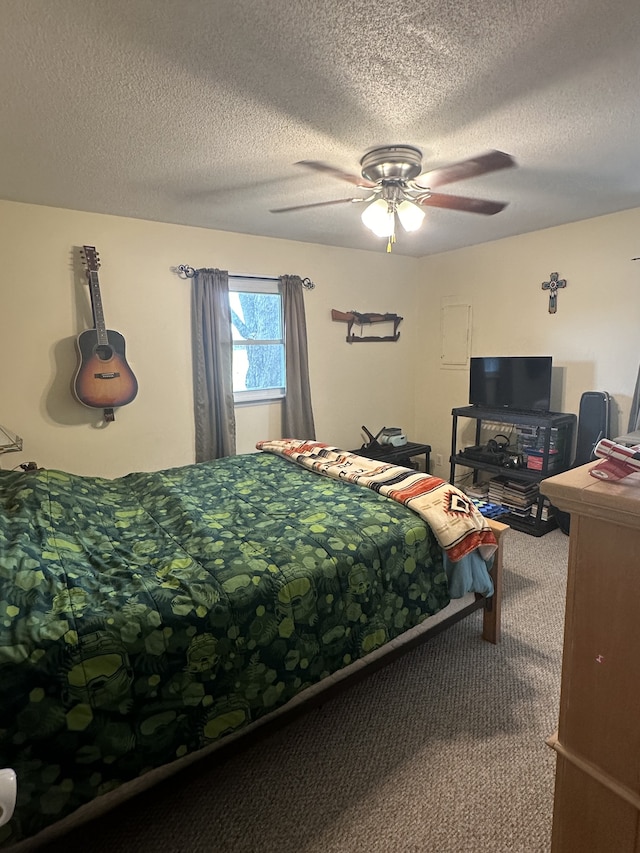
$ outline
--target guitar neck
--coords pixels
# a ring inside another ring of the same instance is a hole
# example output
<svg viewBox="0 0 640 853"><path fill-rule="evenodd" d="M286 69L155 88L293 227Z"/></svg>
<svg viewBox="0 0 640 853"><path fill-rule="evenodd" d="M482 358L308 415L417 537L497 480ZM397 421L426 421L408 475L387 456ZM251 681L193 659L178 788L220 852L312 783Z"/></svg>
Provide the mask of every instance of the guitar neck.
<svg viewBox="0 0 640 853"><path fill-rule="evenodd" d="M103 310L97 271L90 270L88 273L90 294L92 307L94 326L96 330L98 345L108 345L108 340Z"/></svg>

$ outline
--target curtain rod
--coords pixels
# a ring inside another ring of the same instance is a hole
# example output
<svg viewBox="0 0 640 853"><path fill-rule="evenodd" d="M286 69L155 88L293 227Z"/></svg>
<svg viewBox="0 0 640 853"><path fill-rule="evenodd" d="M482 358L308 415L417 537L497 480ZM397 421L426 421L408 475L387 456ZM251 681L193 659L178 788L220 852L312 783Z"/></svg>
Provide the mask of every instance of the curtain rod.
<svg viewBox="0 0 640 853"><path fill-rule="evenodd" d="M176 267L172 268L179 275L184 278L194 278L196 271L191 265L181 264ZM231 278L242 278L269 281L277 280L278 277L271 277L246 274L229 274ZM311 290L315 288L315 284L307 277L301 279L303 287L308 290Z"/></svg>

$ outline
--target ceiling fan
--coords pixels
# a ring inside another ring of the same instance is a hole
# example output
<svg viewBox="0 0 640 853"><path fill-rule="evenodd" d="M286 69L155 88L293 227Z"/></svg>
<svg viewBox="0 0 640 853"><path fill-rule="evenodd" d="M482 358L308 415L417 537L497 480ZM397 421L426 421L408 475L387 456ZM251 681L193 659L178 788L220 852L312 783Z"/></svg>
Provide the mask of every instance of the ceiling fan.
<svg viewBox="0 0 640 853"><path fill-rule="evenodd" d="M393 145L372 149L360 159L361 177L341 170L320 161L303 160L295 164L330 175L371 192L365 197L347 198L275 209L270 212L278 213L346 203L369 203L362 214L362 220L377 236L386 237L388 253L395 240L395 227L396 215L405 230L412 231L420 227L425 215L423 207L431 206L487 215L493 215L504 209L508 203L433 192L433 188L516 165L512 155L496 150L446 166L422 172L422 153L418 148L407 145Z"/></svg>

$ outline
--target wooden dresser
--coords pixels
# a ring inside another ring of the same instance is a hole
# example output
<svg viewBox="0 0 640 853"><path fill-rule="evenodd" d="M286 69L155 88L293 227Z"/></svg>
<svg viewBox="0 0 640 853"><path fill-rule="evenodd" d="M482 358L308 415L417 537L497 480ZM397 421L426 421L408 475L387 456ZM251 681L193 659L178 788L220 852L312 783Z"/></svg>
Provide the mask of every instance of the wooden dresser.
<svg viewBox="0 0 640 853"><path fill-rule="evenodd" d="M555 506L571 513L567 598L558 731L547 741L557 753L552 845L552 853L640 853L640 474L609 485L588 475L592 463L543 480L539 487Z"/></svg>

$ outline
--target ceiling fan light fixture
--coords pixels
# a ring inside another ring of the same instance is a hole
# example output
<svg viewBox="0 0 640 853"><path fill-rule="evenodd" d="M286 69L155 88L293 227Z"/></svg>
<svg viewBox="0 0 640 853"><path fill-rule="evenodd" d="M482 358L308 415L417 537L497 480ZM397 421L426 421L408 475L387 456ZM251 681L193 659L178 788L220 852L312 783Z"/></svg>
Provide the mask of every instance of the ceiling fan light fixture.
<svg viewBox="0 0 640 853"><path fill-rule="evenodd" d="M364 202L366 206L361 216L364 225L376 235L388 239L387 252L395 242L396 212L403 229L408 232L417 231L423 224L426 206L462 211L489 216L498 213L505 208L506 203L435 192L432 188L485 174L516 165L514 158L504 152L492 150L478 156L452 164L424 171L422 165L422 151L410 145L389 145L370 150L360 159L361 177L320 161L300 160L298 164L335 177L369 191L369 198L347 198L276 209L273 213L284 212L351 202Z"/></svg>
<svg viewBox="0 0 640 853"><path fill-rule="evenodd" d="M376 236L383 237L390 237L394 234L395 226L393 205L391 205L384 199L378 199L366 207L361 216L362 221L366 227L370 229Z"/></svg>
<svg viewBox="0 0 640 853"><path fill-rule="evenodd" d="M398 217L405 231L410 232L418 230L422 225L425 215L425 211L420 207L414 203L408 200L403 200L397 207Z"/></svg>

